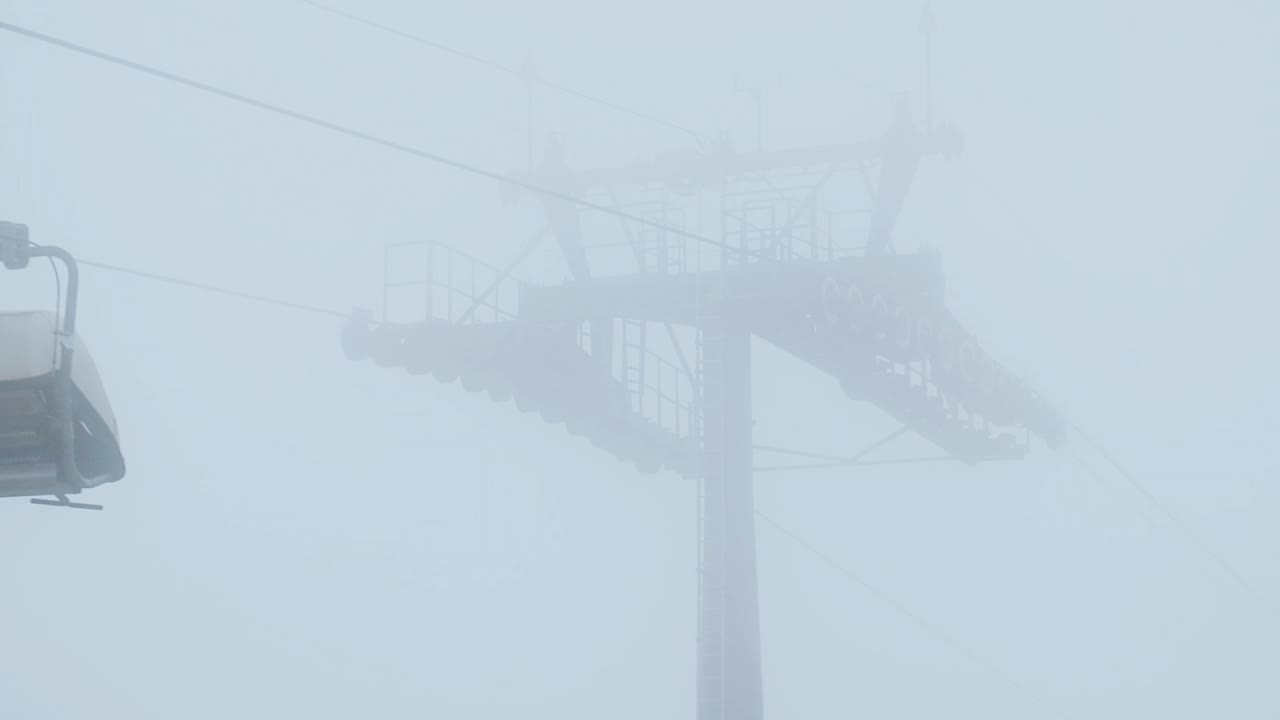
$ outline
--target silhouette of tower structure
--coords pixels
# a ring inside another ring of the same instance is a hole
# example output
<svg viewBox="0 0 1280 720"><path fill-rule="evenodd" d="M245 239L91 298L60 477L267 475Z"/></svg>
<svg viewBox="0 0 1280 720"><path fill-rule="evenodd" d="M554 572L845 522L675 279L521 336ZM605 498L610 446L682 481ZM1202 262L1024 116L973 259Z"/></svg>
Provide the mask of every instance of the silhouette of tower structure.
<svg viewBox="0 0 1280 720"><path fill-rule="evenodd" d="M905 432L914 432L954 459L969 463L1022 457L1034 435L1055 446L1065 437L1066 422L1028 384L988 355L946 307L939 258L931 251L899 252L894 231L918 167L928 157L960 153L962 140L951 128L918 128L904 103L886 134L870 141L740 153L727 144L663 154L632 166L570 171L559 139L553 140L527 182L615 209L647 222L601 218L560 197L541 197L548 225L510 266L496 267L434 240L389 246L383 318L359 315L344 328L342 342L348 357L460 384L543 417L649 474L666 469L700 483L697 717L701 720L760 720L763 710L753 494L752 338L760 338L835 379L847 397L872 403L903 427L854 455L860 459ZM554 236L572 277L555 285L516 281L511 273L540 238ZM389 311L408 294L418 316L406 318Z"/></svg>

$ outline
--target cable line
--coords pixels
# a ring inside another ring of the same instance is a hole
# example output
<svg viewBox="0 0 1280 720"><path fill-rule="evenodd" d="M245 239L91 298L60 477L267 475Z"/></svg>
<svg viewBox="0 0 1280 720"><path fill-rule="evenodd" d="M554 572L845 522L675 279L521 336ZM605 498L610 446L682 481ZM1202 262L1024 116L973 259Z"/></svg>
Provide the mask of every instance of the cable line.
<svg viewBox="0 0 1280 720"><path fill-rule="evenodd" d="M754 513L768 525L814 555L823 562L905 617L960 653L967 658L1007 684L1025 697L1043 706L1059 718L1067 718L1065 714L1046 699L983 657L935 624L927 620L868 581L809 542L758 510Z"/></svg>
<svg viewBox="0 0 1280 720"><path fill-rule="evenodd" d="M1280 618L1280 608L1259 590L1222 555L1217 552L1210 546L1184 522L1175 515L1164 502L1130 473L1109 453L1101 445L1074 423L1070 423L1072 429L1096 452L1133 488L1145 497L1149 503L1157 509L1177 527L1201 552L1215 563L1245 591L1277 617Z"/></svg>
<svg viewBox="0 0 1280 720"><path fill-rule="evenodd" d="M264 101L174 73L9 23L0 21L0 29L38 41L241 104L422 159L457 170L518 187L535 193L634 222L677 236L714 246L724 251L754 257L758 255L683 229L577 197L569 193L545 187L517 177L511 177L436 153L346 126L315 116Z"/></svg>
<svg viewBox="0 0 1280 720"><path fill-rule="evenodd" d="M257 294L224 288L205 283L154 273L136 270L116 265L81 259L77 261L80 265L107 271L222 295L331 317L342 318L350 317L350 313L304 304Z"/></svg>
<svg viewBox="0 0 1280 720"><path fill-rule="evenodd" d="M568 95L671 129L688 134L700 141L706 141L704 133L657 116L540 77L535 74L448 46L434 40L401 30L397 28L316 0L297 0L303 4L346 19L484 66L502 73L555 90Z"/></svg>

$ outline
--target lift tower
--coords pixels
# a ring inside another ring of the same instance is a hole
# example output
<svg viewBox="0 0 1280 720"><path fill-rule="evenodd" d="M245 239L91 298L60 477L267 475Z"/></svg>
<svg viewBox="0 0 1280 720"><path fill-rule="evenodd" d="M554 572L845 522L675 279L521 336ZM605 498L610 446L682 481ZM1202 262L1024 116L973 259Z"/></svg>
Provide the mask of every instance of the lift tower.
<svg viewBox="0 0 1280 720"><path fill-rule="evenodd" d="M553 189L560 196L543 198L548 227L533 240L553 234L573 276L569 282L541 285L516 281L510 273L526 253L506 267L493 266L433 240L389 246L383 318L357 314L342 331L347 356L461 385L542 416L648 473L668 469L701 483L696 715L701 720L761 720L763 708L753 495L752 339L760 338L831 377L848 398L872 403L901 424L901 429L854 454L859 459L907 431L916 433L959 462L1021 458L1034 435L1056 446L1066 432L1063 418L1022 380L989 356L946 308L937 253L898 251L893 231L921 159L960 152L960 136L947 128L919 129L904 105L889 131L873 141L740 153L728 145L669 153L631 166L574 172L567 169L559 142L551 143L542 165L522 184ZM577 210L566 194L618 210L621 221L615 230ZM416 317L392 311L394 306L417 308Z"/></svg>

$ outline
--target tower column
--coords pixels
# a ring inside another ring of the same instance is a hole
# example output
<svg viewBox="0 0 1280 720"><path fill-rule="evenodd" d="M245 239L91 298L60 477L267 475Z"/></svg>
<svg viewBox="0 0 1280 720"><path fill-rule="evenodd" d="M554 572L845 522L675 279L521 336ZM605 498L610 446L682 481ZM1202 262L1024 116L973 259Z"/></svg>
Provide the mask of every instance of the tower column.
<svg viewBox="0 0 1280 720"><path fill-rule="evenodd" d="M706 318L701 327L703 486L698 661L698 720L762 720L763 708L752 470L751 335L745 323L731 318Z"/></svg>

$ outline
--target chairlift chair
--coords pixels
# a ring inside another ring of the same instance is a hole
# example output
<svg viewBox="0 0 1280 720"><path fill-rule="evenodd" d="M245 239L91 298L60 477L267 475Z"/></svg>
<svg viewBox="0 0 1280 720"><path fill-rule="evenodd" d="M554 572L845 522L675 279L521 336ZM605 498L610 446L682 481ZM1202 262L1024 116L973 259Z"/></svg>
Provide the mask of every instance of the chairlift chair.
<svg viewBox="0 0 1280 720"><path fill-rule="evenodd" d="M61 248L31 245L26 226L0 221L0 262L10 270L26 269L31 258L44 257L60 261L67 270L66 306L61 318L49 311L0 311L0 497L54 496L57 500L31 500L35 503L98 509L94 506L68 502L66 496L123 478L125 471L116 422L94 362L75 332L78 270L74 257Z"/></svg>

